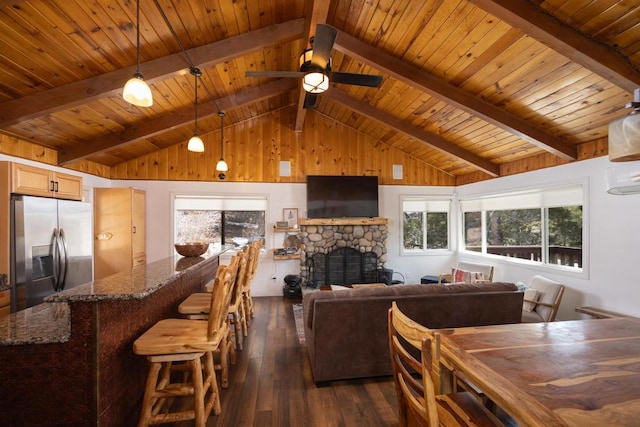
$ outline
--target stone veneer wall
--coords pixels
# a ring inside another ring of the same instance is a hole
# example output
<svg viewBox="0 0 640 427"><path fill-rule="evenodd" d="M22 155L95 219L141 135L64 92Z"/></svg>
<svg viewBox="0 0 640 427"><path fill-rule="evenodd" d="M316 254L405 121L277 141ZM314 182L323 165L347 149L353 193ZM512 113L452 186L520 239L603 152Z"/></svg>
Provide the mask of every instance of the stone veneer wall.
<svg viewBox="0 0 640 427"><path fill-rule="evenodd" d="M342 225L326 224L328 225L301 225L300 238L302 242L301 253L300 274L304 284L310 277L310 262L306 262L316 253L328 254L335 249L346 247L353 248L362 252L374 252L378 257L378 268L382 268L387 260L387 249L386 244L388 233L388 224L352 225L348 224Z"/></svg>

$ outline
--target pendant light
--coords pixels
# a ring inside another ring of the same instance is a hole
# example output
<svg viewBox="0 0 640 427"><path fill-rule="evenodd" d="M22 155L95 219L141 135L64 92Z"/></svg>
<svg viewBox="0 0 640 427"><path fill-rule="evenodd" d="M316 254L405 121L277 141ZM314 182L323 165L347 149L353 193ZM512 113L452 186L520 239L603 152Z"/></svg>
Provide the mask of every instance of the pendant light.
<svg viewBox="0 0 640 427"><path fill-rule="evenodd" d="M124 100L134 105L142 107L150 107L153 103L151 91L140 72L140 27L139 23L140 11L140 0L137 0L136 11L136 34L137 56L137 68L132 78L127 81L123 90L123 96Z"/></svg>
<svg viewBox="0 0 640 427"><path fill-rule="evenodd" d="M224 136L224 120L225 114L222 110L218 114L221 119L221 136L220 149L221 155L219 160L216 166L216 171L220 172L219 177L223 180L225 176L224 172L227 172L229 169L227 164L224 160L223 156Z"/></svg>
<svg viewBox="0 0 640 427"><path fill-rule="evenodd" d="M195 107L195 130L193 135L188 142L188 150L194 152L205 152L204 144L198 133L198 79L202 74L200 69L196 67L190 67L190 73L194 76L195 82L195 99L194 103Z"/></svg>

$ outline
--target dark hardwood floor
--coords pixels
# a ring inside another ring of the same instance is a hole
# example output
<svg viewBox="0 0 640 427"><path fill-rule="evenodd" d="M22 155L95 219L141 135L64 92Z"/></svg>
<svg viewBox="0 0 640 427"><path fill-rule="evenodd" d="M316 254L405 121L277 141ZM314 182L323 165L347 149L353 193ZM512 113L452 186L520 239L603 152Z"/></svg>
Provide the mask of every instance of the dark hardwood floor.
<svg viewBox="0 0 640 427"><path fill-rule="evenodd" d="M396 426L398 421L396 395L392 377L334 382L328 386L317 388L312 378L306 347L299 345L291 304L297 300L278 297L254 297L254 317L243 350L237 352L237 364L231 367L230 386L221 391L222 413L217 416L211 415L206 426Z"/></svg>

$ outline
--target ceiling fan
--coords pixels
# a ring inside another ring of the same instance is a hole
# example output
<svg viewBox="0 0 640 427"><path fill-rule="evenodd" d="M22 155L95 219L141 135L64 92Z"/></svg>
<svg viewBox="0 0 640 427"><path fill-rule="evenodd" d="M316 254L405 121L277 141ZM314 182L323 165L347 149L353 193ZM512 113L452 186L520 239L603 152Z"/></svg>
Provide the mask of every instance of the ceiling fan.
<svg viewBox="0 0 640 427"><path fill-rule="evenodd" d="M300 57L300 71L246 71L246 77L253 77L303 78L303 87L306 92L303 108L314 108L317 103L317 96L328 89L330 82L372 87L379 87L382 81L382 76L366 74L348 73L331 71L331 60L330 56L337 34L337 29L328 25L317 24L315 36L310 41L313 48L304 50Z"/></svg>

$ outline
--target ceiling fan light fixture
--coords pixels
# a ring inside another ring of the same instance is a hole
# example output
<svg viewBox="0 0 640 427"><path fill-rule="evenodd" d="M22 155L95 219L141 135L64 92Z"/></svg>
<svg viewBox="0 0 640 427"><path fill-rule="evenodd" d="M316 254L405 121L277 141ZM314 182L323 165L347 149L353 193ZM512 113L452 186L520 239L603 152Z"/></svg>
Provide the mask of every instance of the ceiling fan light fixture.
<svg viewBox="0 0 640 427"><path fill-rule="evenodd" d="M192 152L203 152L205 151L204 144L202 140L197 133L189 139L187 149Z"/></svg>
<svg viewBox="0 0 640 427"><path fill-rule="evenodd" d="M302 53L299 58L299 66L302 71L303 66L307 66L311 64L311 60L313 55L313 49L309 48L310 49L305 49Z"/></svg>
<svg viewBox="0 0 640 427"><path fill-rule="evenodd" d="M628 115L615 120L609 124L608 133L608 152L609 160L613 162L619 162L640 160L640 89L634 90L634 101L626 105L627 108L633 108L633 111Z"/></svg>
<svg viewBox="0 0 640 427"><path fill-rule="evenodd" d="M145 81L140 71L140 27L139 23L140 9L140 2L137 0L136 7L136 63L137 67L133 77L126 82L123 91L123 99L131 104L142 107L150 107L153 103L151 89Z"/></svg>
<svg viewBox="0 0 640 427"><path fill-rule="evenodd" d="M329 79L324 73L320 72L310 72L305 75L302 82L303 88L306 92L313 93L317 94L325 92L329 87Z"/></svg>

